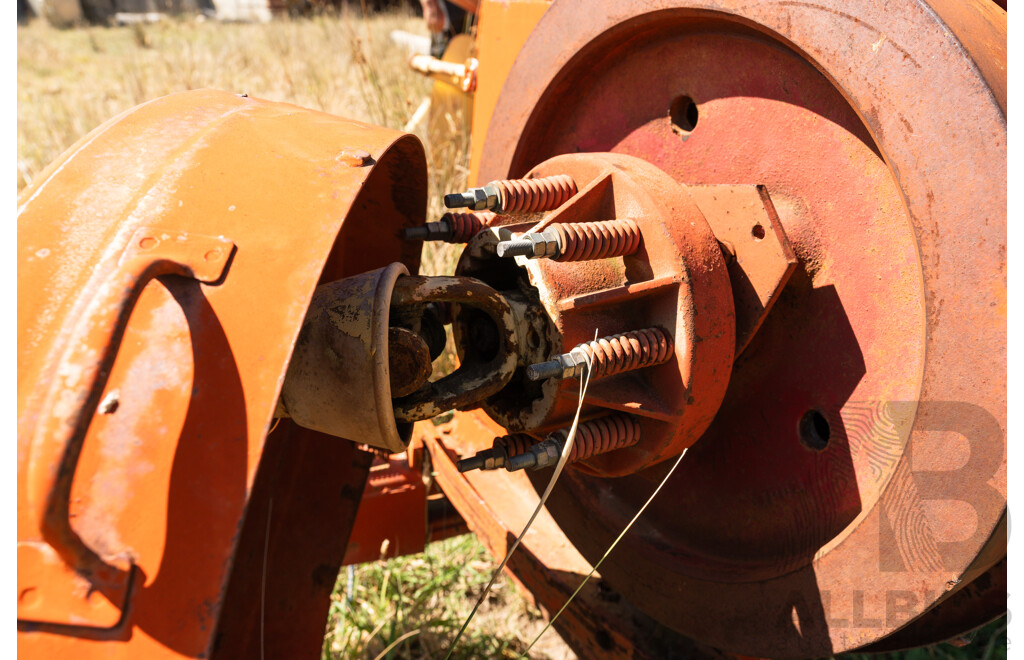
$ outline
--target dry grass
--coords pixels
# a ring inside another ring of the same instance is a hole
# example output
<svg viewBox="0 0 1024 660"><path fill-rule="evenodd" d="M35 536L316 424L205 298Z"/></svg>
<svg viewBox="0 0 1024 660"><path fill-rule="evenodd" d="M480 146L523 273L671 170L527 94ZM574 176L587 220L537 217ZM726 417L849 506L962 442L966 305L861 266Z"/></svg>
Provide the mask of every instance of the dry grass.
<svg viewBox="0 0 1024 660"><path fill-rule="evenodd" d="M53 159L103 121L144 101L182 90L210 87L296 104L400 130L429 91L432 83L407 70L407 53L391 44L388 34L396 29L426 34L421 20L406 13L365 16L357 12L259 24L222 24L186 18L137 27L56 30L39 20L18 29L18 191L22 190ZM375 658L388 646L408 634L385 655L389 658L443 657L447 644L472 606L495 564L474 536L466 536L431 546L424 554L357 566L354 593L347 594L344 571L335 594L322 655L326 658ZM540 614L519 596L511 582L503 578L467 633L455 657L514 657L541 627ZM469 140L467 131L457 130L429 140L423 135L430 165L429 217L441 214L441 194L466 184ZM422 270L429 274L450 273L458 250L451 246L426 245ZM547 634L542 649L530 657L573 657L555 633ZM458 128L469 124L457 115L444 123Z"/></svg>
<svg viewBox="0 0 1024 660"><path fill-rule="evenodd" d="M131 27L58 30L39 20L18 29L18 157L18 191L30 182L43 167L81 137L107 119L142 102L174 92L207 87L246 93L256 97L288 102L400 130L430 89L430 82L407 69L407 53L391 44L388 33L396 29L424 33L422 19L399 13L366 16L352 10L300 20L277 20L267 24L223 24L189 18ZM440 214L442 188L464 186L468 169L468 132L458 132L427 144L431 164L430 216ZM452 249L428 245L424 252L424 272L437 275L450 269L455 257ZM466 126L459 116L451 124Z"/></svg>

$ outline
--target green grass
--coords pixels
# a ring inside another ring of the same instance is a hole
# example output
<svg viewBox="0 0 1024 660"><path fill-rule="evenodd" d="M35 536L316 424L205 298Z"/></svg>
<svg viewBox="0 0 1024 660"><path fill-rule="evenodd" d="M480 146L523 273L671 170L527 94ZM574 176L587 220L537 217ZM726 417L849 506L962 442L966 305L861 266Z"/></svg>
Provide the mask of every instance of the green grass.
<svg viewBox="0 0 1024 660"><path fill-rule="evenodd" d="M323 659L372 658L443 658L452 639L478 598L494 567L494 561L474 536L467 535L431 544L423 554L355 566L355 589L349 595L345 569L339 576L332 602L323 652ZM503 578L497 582L453 654L453 658L516 658L544 625L540 613L519 596L510 580ZM531 651L531 658L547 657L544 653Z"/></svg>

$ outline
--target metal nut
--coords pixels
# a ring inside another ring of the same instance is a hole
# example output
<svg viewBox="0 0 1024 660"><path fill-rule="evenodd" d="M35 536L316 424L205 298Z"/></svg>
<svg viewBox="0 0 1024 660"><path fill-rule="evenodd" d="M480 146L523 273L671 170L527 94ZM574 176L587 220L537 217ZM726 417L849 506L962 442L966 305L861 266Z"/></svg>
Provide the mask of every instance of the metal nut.
<svg viewBox="0 0 1024 660"><path fill-rule="evenodd" d="M533 244L533 258L555 257L559 255L558 233L551 229L542 232L528 234L523 238L529 238Z"/></svg>

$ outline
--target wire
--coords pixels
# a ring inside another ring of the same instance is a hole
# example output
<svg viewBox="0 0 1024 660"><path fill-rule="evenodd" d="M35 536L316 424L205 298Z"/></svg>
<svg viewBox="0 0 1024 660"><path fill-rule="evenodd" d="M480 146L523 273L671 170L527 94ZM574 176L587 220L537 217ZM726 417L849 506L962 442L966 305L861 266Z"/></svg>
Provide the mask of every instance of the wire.
<svg viewBox="0 0 1024 660"><path fill-rule="evenodd" d="M565 603L547 623L530 644L518 657L523 658L534 646L574 599L629 530L654 499L672 475L687 452L685 448L663 479L651 495L619 535Z"/></svg>
<svg viewBox="0 0 1024 660"><path fill-rule="evenodd" d="M421 633L421 628L408 632L399 637L386 647L376 656L374 660L382 660L396 647L407 639L413 636Z"/></svg>
<svg viewBox="0 0 1024 660"><path fill-rule="evenodd" d="M444 660L449 660L459 640L486 597L495 581L505 566L538 515L543 508L551 492L567 461L573 446L584 399L589 382L591 370L591 362L589 356L585 356L587 367L586 377L581 380L579 402L576 413L565 444L550 480L535 510L499 565L495 570L478 600L452 642ZM595 340L598 334L595 330Z"/></svg>

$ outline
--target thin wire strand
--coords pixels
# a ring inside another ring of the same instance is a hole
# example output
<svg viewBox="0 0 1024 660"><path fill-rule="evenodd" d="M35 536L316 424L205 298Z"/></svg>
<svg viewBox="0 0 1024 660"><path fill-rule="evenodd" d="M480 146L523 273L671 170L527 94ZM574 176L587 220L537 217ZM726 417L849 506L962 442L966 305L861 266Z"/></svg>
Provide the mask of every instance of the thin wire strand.
<svg viewBox="0 0 1024 660"><path fill-rule="evenodd" d="M395 648L400 644L411 637L421 633L421 629L415 629L404 634L395 640L381 651L375 658L374 660L382 660Z"/></svg>
<svg viewBox="0 0 1024 660"><path fill-rule="evenodd" d="M587 583L625 535L654 499L672 475L687 452L685 448L663 479L651 495L599 560L565 603L547 623L526 649L517 658L524 658L573 600Z"/></svg>
<svg viewBox="0 0 1024 660"><path fill-rule="evenodd" d="M538 504L533 513L500 564L495 570L478 600L452 642L444 660L449 660L461 637L478 610L496 580L525 535L544 506L565 464L573 446L584 399L589 382L591 370L591 362L589 356L585 356L587 367L587 373L581 383L578 407L564 447L557 463L553 474ZM595 330L595 340L598 334Z"/></svg>

